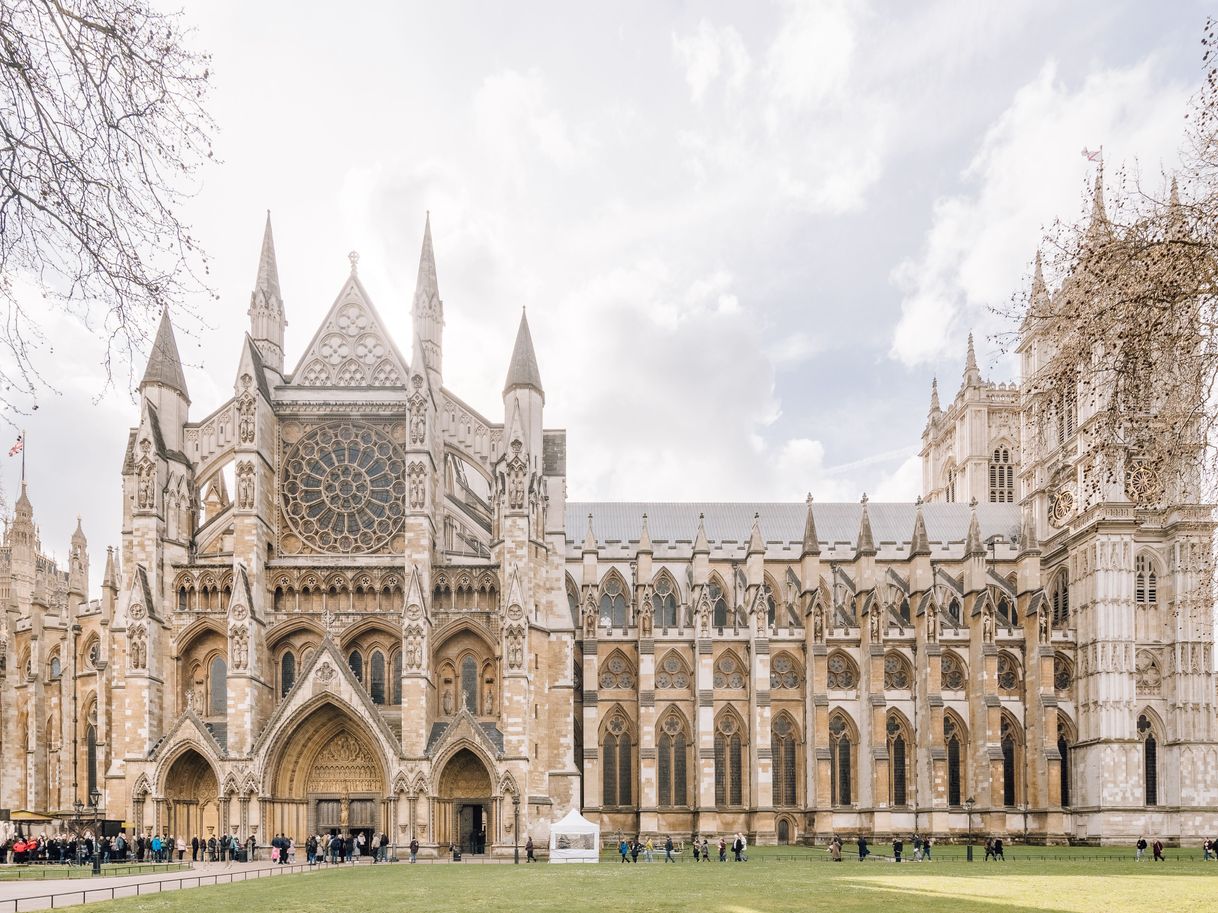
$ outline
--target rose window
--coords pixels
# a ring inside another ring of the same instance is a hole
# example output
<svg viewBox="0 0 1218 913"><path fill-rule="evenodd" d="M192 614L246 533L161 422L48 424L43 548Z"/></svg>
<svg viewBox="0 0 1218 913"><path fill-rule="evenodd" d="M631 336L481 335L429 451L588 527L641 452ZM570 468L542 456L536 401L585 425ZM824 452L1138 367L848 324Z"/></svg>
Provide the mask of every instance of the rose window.
<svg viewBox="0 0 1218 913"><path fill-rule="evenodd" d="M790 657L785 654L781 654L774 659L771 669L770 682L772 689L796 689L799 684L799 676Z"/></svg>
<svg viewBox="0 0 1218 913"><path fill-rule="evenodd" d="M289 523L302 539L319 550L345 553L373 551L387 544L403 523L405 488L403 457L399 448L383 433L372 427L350 423L335 423L316 428L304 435L289 452L284 469L284 510Z"/></svg>

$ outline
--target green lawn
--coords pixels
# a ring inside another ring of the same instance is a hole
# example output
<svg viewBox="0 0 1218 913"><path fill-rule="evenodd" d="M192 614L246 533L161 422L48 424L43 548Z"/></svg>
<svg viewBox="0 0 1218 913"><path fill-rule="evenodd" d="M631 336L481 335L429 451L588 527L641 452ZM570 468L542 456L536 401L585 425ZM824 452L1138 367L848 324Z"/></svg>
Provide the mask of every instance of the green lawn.
<svg viewBox="0 0 1218 913"><path fill-rule="evenodd" d="M1023 913L1027 911L1062 911L1066 913L1185 913L1214 910L1218 904L1218 864L1199 862L1200 850L1171 851L1168 864L1134 863L1118 850L1014 849L1006 865L950 861L897 865L885 860L825 862L822 850L791 850L756 850L750 863L622 865L612 861L593 866L408 865L364 866L120 901L89 907L98 913L205 909L210 913L289 911L327 913L350 910L486 913L529 911L536 913L628 913L635 911L695 911L701 913L780 913L824 909L839 913L930 911L937 913ZM1062 860L1019 859L1019 854L1045 852L1074 857ZM945 858L958 849L944 847Z"/></svg>
<svg viewBox="0 0 1218 913"><path fill-rule="evenodd" d="M91 864L74 866L45 863L25 866L17 866L0 870L0 881L55 880L60 879L93 878ZM103 866L103 875L142 875L163 872L167 875L187 870L189 865L163 864L110 864Z"/></svg>

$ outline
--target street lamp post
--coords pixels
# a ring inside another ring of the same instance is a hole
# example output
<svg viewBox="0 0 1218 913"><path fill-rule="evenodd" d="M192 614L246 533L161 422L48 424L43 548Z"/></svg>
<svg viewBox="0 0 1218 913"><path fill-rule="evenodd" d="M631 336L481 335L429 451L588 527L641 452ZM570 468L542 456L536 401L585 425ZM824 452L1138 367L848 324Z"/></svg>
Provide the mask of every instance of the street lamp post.
<svg viewBox="0 0 1218 913"><path fill-rule="evenodd" d="M976 803L974 798L971 796L965 800L965 806L968 817L968 841L966 851L966 859L969 863L973 861L973 841L972 814Z"/></svg>
<svg viewBox="0 0 1218 913"><path fill-rule="evenodd" d="M92 875L101 875L101 844L97 832L98 818L101 796L100 792L96 787L89 793L89 805L84 805L78 798L74 803L73 807L74 813L73 830L77 837L77 856L79 860L84 837L83 826L86 809L88 813L88 819L93 826L92 833Z"/></svg>
<svg viewBox="0 0 1218 913"><path fill-rule="evenodd" d="M514 864L519 864L519 810L520 802L518 793L513 793L513 802L514 824L513 830L514 846Z"/></svg>

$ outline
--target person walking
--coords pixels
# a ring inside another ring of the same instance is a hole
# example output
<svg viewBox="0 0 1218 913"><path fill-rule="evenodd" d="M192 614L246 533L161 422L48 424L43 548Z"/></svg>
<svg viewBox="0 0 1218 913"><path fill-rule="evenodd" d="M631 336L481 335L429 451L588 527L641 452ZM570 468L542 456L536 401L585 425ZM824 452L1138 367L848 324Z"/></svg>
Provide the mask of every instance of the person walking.
<svg viewBox="0 0 1218 913"><path fill-rule="evenodd" d="M672 856L673 847L673 843L671 835L668 835L665 844L665 863L675 862Z"/></svg>
<svg viewBox="0 0 1218 913"><path fill-rule="evenodd" d="M531 834L527 839L525 848L526 850L526 863L531 863L537 861L534 854L535 846Z"/></svg>
<svg viewBox="0 0 1218 913"><path fill-rule="evenodd" d="M931 861L932 837L928 835L923 838L923 857L924 861Z"/></svg>
<svg viewBox="0 0 1218 913"><path fill-rule="evenodd" d="M893 850L894 860L897 863L902 862L903 842L899 836L894 838L892 845Z"/></svg>
<svg viewBox="0 0 1218 913"><path fill-rule="evenodd" d="M200 844L199 837L196 835L192 837L191 843L192 857L192 862L198 862L199 842Z"/></svg>
<svg viewBox="0 0 1218 913"><path fill-rule="evenodd" d="M858 839L858 861L863 863L870 852L866 838L864 835L860 835Z"/></svg>
<svg viewBox="0 0 1218 913"><path fill-rule="evenodd" d="M913 859L915 861L920 861L922 857L922 841L920 836L916 833L912 835L911 840L914 848Z"/></svg>
<svg viewBox="0 0 1218 913"><path fill-rule="evenodd" d="M987 862L991 860L991 858L995 858L994 845L993 838L987 838L985 844L985 854L984 861Z"/></svg>
<svg viewBox="0 0 1218 913"><path fill-rule="evenodd" d="M631 862L637 864L638 855L642 850L643 845L640 839L636 836L632 842L631 851Z"/></svg>
<svg viewBox="0 0 1218 913"><path fill-rule="evenodd" d="M702 853L702 860L705 862L709 861L709 848L707 838L703 837L701 845Z"/></svg>
<svg viewBox="0 0 1218 913"><path fill-rule="evenodd" d="M842 859L842 842L840 838L835 835L830 844L830 855L833 862L841 863Z"/></svg>
<svg viewBox="0 0 1218 913"><path fill-rule="evenodd" d="M654 860L654 842L653 838L649 836L643 846L643 852L645 863L652 863Z"/></svg>
<svg viewBox="0 0 1218 913"><path fill-rule="evenodd" d="M1136 852L1135 855L1135 861L1143 861L1145 852L1148 844L1144 837L1139 837L1139 838L1135 845Z"/></svg>
<svg viewBox="0 0 1218 913"><path fill-rule="evenodd" d="M721 836L719 842L719 862L723 863L726 861L727 845L725 837Z"/></svg>
<svg viewBox="0 0 1218 913"><path fill-rule="evenodd" d="M1157 838L1152 845L1153 857L1154 861L1166 861L1163 852L1164 847L1160 838Z"/></svg>
<svg viewBox="0 0 1218 913"><path fill-rule="evenodd" d="M410 861L412 864L417 862L417 857L419 846L418 839L412 838L409 845Z"/></svg>
<svg viewBox="0 0 1218 913"><path fill-rule="evenodd" d="M621 857L621 861L624 865L628 861L629 847L628 841L624 838L622 838L619 845L619 852Z"/></svg>

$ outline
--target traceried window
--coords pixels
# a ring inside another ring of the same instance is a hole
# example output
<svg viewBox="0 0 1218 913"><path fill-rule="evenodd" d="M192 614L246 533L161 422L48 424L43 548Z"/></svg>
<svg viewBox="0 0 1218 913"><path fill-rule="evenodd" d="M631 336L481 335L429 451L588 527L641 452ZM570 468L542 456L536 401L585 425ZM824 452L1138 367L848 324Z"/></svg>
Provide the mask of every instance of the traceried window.
<svg viewBox="0 0 1218 913"><path fill-rule="evenodd" d="M1010 693L1016 692L1020 685L1020 672L1018 664L1009 653L1000 653L997 659L997 679L1000 690Z"/></svg>
<svg viewBox="0 0 1218 913"><path fill-rule="evenodd" d="M729 615L727 602L722 588L718 582L713 580L708 584L709 590L708 597L712 605L712 624L717 628L723 628L729 625L728 619Z"/></svg>
<svg viewBox="0 0 1218 913"><path fill-rule="evenodd" d="M1068 694L1072 686L1073 672L1069 660L1061 654L1055 654L1053 670L1054 678L1054 690L1060 694Z"/></svg>
<svg viewBox="0 0 1218 913"><path fill-rule="evenodd" d="M889 800L891 805L899 807L908 805L907 789L909 744L905 728L895 714L890 714L886 724L890 770L890 791Z"/></svg>
<svg viewBox="0 0 1218 913"><path fill-rule="evenodd" d="M796 806L797 766L796 734L794 725L788 715L784 713L776 717L771 729L771 741L773 772L773 804L776 808Z"/></svg>
<svg viewBox="0 0 1218 913"><path fill-rule="evenodd" d="M730 713L723 713L716 727L714 751L715 755L715 799L717 805L739 806L743 804L743 742L737 717Z"/></svg>
<svg viewBox="0 0 1218 913"><path fill-rule="evenodd" d="M600 675L599 684L602 689L616 689L629 690L634 688L636 681L633 668L619 653L614 653L609 657Z"/></svg>
<svg viewBox="0 0 1218 913"><path fill-rule="evenodd" d="M473 713L477 713L478 701L478 671L476 658L468 654L461 660L460 675L460 707Z"/></svg>
<svg viewBox="0 0 1218 913"><path fill-rule="evenodd" d="M713 679L713 687L720 689L742 690L745 686L744 669L734 655L729 653L722 655L716 663Z"/></svg>
<svg viewBox="0 0 1218 913"><path fill-rule="evenodd" d="M858 684L858 674L853 662L843 653L839 651L830 655L827 662L828 678L828 687L832 690L853 690Z"/></svg>
<svg viewBox="0 0 1218 913"><path fill-rule="evenodd" d="M906 659L898 653L889 651L884 660L884 690L909 690L911 686L912 670Z"/></svg>
<svg viewBox="0 0 1218 913"><path fill-rule="evenodd" d="M617 714L608 722L602 749L603 781L603 804L607 806L628 806L632 804L633 765L632 742L624 716Z"/></svg>
<svg viewBox="0 0 1218 913"><path fill-rule="evenodd" d="M658 742L657 767L659 793L657 802L661 806L684 806L688 805L687 796L688 738L683 721L677 713L673 712L664 717Z"/></svg>
<svg viewBox="0 0 1218 913"><path fill-rule="evenodd" d="M677 623L677 596L672 579L666 574L662 574L656 582L652 598L654 614L654 626L661 628L675 627Z"/></svg>
<svg viewBox="0 0 1218 913"><path fill-rule="evenodd" d="M663 690L684 690L689 688L689 675L682 660L674 653L669 653L662 660L655 680L656 688Z"/></svg>
<svg viewBox="0 0 1218 913"><path fill-rule="evenodd" d="M1069 590L1069 580L1067 571L1063 570L1055 578L1051 590L1050 601L1052 613L1052 621L1054 626L1065 624L1068 620L1070 615Z"/></svg>
<svg viewBox="0 0 1218 913"><path fill-rule="evenodd" d="M776 602L773 593L772 587L767 583L762 585L761 592L761 598L766 606L767 624L770 627L774 627L776 623Z"/></svg>
<svg viewBox="0 0 1218 913"><path fill-rule="evenodd" d="M622 627L626 626L628 619L627 601L622 580L617 574L610 574L604 582L600 602L600 621L603 626Z"/></svg>
<svg viewBox="0 0 1218 913"><path fill-rule="evenodd" d="M770 686L772 690L793 690L798 688L800 684L800 676L795 667L795 663L789 653L779 653L774 657L771 665Z"/></svg>
<svg viewBox="0 0 1218 913"><path fill-rule="evenodd" d="M1157 574L1152 560L1146 555L1138 555L1135 564L1135 601L1138 606L1144 608L1157 605Z"/></svg>
<svg viewBox="0 0 1218 913"><path fill-rule="evenodd" d="M966 684L966 673L963 663L956 654L945 652L941 658L941 680L943 689L954 691L964 691Z"/></svg>
<svg viewBox="0 0 1218 913"><path fill-rule="evenodd" d="M1152 724L1146 714L1141 714L1137 720L1137 734L1143 743L1144 791L1144 805L1149 806L1155 806L1159 805L1158 796L1157 741Z"/></svg>
<svg viewBox="0 0 1218 913"><path fill-rule="evenodd" d="M957 499L957 484L958 474L957 470L954 466L948 468L945 475L945 501L949 503L954 503Z"/></svg>
<svg viewBox="0 0 1218 913"><path fill-rule="evenodd" d="M62 673L62 666L59 656L54 656L51 660L49 666L50 679L55 680L60 678Z"/></svg>
<svg viewBox="0 0 1218 913"><path fill-rule="evenodd" d="M1020 736L1013 721L1004 715L1001 722L1000 733L1000 745L1002 754L1003 776L1003 804L1009 808L1018 805L1019 769L1019 750Z"/></svg>
<svg viewBox="0 0 1218 913"><path fill-rule="evenodd" d="M1017 626L1017 620L1014 605L1008 597L1004 595L999 598L997 603L996 612L998 623L1008 628Z"/></svg>
<svg viewBox="0 0 1218 913"><path fill-rule="evenodd" d="M832 801L834 805L847 806L852 804L853 745L849 725L843 716L839 713L831 717L829 724Z"/></svg>
<svg viewBox="0 0 1218 913"><path fill-rule="evenodd" d="M380 429L361 423L334 422L307 431L290 449L283 465L283 509L289 525L303 541L323 552L368 553L385 546L404 523L406 492L405 460L399 447Z"/></svg>
<svg viewBox="0 0 1218 913"><path fill-rule="evenodd" d="M386 670L384 653L376 649L371 656L369 674L369 692L372 702L379 705L385 703Z"/></svg>
<svg viewBox="0 0 1218 913"><path fill-rule="evenodd" d="M1069 732L1064 722L1059 716L1057 724L1057 747L1061 757L1060 772L1060 789L1061 805L1068 808L1071 804L1070 795L1071 776Z"/></svg>
<svg viewBox="0 0 1218 913"><path fill-rule="evenodd" d="M994 503L1014 503L1014 483L1013 466L1009 449L1004 446L1000 446L993 451L989 469L989 502Z"/></svg>
<svg viewBox="0 0 1218 913"><path fill-rule="evenodd" d="M962 805L963 780L962 775L962 762L964 750L964 743L963 734L954 717L945 714L944 721L944 740L947 757L948 803L952 807L958 807Z"/></svg>

